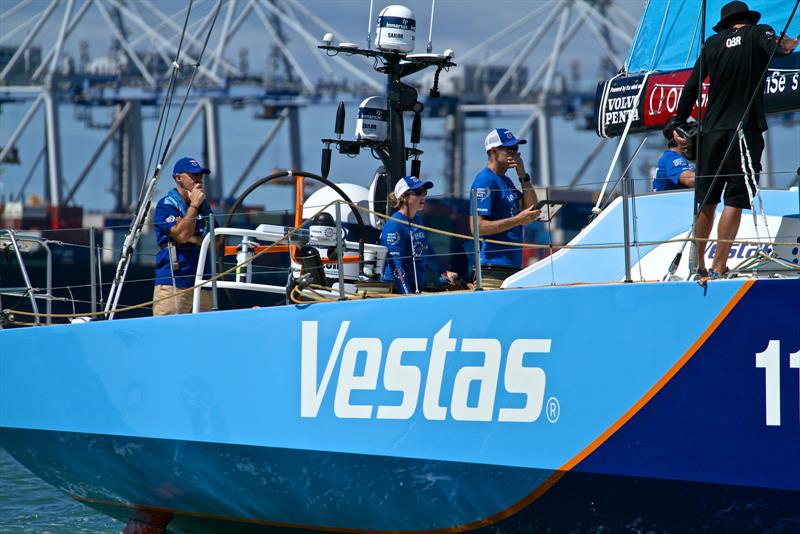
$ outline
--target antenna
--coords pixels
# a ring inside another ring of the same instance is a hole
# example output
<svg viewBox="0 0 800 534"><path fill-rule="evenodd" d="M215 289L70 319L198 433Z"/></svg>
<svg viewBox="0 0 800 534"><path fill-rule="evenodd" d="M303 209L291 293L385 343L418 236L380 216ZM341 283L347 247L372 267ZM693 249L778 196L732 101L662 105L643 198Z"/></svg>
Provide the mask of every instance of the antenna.
<svg viewBox="0 0 800 534"><path fill-rule="evenodd" d="M431 9L430 23L429 28L429 34L427 46L427 53L432 53L432 31L434 14L435 6L435 0L432 0Z"/></svg>
<svg viewBox="0 0 800 534"><path fill-rule="evenodd" d="M423 103L417 102L413 105L414 116L412 124L410 140L414 151L414 158L411 164L411 175L420 178L421 170L421 162L419 159L419 152L417 149L421 136L421 113L424 108Z"/></svg>
<svg viewBox="0 0 800 534"><path fill-rule="evenodd" d="M330 147L330 143L326 143L322 151L321 176L326 179L327 179L330 171L332 154L332 150Z"/></svg>
<svg viewBox="0 0 800 534"><path fill-rule="evenodd" d="M371 26L373 10L373 1L375 0L370 0L370 4L368 20L367 44L367 49L371 49Z"/></svg>
<svg viewBox="0 0 800 534"><path fill-rule="evenodd" d="M322 151L321 172L321 176L326 179L329 174L331 165L332 150L330 147L330 141L328 142L324 142L324 147ZM344 131L345 115L345 106L343 101L340 101L337 110L334 129L338 140L341 140Z"/></svg>
<svg viewBox="0 0 800 534"><path fill-rule="evenodd" d="M421 134L421 123L420 112L415 109L415 113L414 118L412 123L411 138L411 142L414 146L420 142Z"/></svg>
<svg viewBox="0 0 800 534"><path fill-rule="evenodd" d="M337 110L335 124L335 133L340 140L343 133L344 133L345 113L345 106L343 101L340 101Z"/></svg>

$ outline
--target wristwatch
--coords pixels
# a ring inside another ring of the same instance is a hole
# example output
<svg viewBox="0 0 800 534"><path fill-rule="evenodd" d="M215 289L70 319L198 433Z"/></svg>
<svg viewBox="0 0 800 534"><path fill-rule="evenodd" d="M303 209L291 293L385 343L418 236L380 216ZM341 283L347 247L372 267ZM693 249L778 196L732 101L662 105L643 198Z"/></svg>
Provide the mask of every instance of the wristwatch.
<svg viewBox="0 0 800 534"><path fill-rule="evenodd" d="M519 177L520 182L525 183L527 183L531 181L530 175L526 173L523 177Z"/></svg>

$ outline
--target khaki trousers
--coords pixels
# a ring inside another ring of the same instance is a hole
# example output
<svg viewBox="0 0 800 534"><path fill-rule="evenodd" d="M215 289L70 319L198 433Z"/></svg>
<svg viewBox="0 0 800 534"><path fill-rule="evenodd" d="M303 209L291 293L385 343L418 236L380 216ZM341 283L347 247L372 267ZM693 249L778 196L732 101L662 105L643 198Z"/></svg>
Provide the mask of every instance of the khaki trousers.
<svg viewBox="0 0 800 534"><path fill-rule="evenodd" d="M499 289L506 278L518 272L520 269L516 268L492 265L481 265L482 285L484 289Z"/></svg>
<svg viewBox="0 0 800 534"><path fill-rule="evenodd" d="M157 300L166 297L170 297L153 304L153 316L161 316L166 315L191 313L193 301L193 290L176 295L181 290L169 285L155 285L153 295L153 300ZM200 294L200 311L203 312L212 310L212 295L210 290L201 289Z"/></svg>

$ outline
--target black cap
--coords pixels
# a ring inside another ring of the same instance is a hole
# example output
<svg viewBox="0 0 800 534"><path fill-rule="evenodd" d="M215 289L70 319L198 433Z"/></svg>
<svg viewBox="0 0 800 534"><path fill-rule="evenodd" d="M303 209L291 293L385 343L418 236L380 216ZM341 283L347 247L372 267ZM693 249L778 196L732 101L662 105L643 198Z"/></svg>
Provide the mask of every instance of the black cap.
<svg viewBox="0 0 800 534"><path fill-rule="evenodd" d="M716 32L720 32L730 27L731 23L731 19L748 18L753 24L757 24L761 17L761 13L749 9L746 3L736 0L737 1L732 1L723 6L721 10L720 21L712 28Z"/></svg>

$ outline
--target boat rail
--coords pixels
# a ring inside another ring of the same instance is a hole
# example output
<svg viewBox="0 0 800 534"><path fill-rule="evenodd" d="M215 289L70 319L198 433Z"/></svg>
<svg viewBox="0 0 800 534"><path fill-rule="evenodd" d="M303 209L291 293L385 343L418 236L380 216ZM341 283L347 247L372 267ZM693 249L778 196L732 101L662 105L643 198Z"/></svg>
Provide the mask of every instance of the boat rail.
<svg viewBox="0 0 800 534"><path fill-rule="evenodd" d="M25 284L23 288L0 288L0 309L1 307L2 296L13 296L28 297L35 315L34 320L36 325L40 325L40 317L37 299L44 299L46 303L46 311L43 315L48 325L53 321L51 316L53 296L52 289L52 252L48 244L48 240L39 237L20 234L13 230L5 229L0 229L0 249L11 249L15 253ZM44 295L38 293L39 289L34 287L31 283L19 243L33 243L43 247L46 252L46 286Z"/></svg>
<svg viewBox="0 0 800 534"><path fill-rule="evenodd" d="M308 225L313 216L300 221L298 226L262 225L255 229L249 228L221 227L213 231L214 238L230 236L252 241L246 252L229 245L222 250L226 257L239 253L236 262L224 261L225 271L216 272L218 262L212 261L213 269L193 273L193 286L179 292L192 292L196 305L200 287L242 290L286 296L287 302L306 303L379 297L398 297L356 285L351 277L346 284L328 283L327 287L312 283L301 287L274 284L275 275L301 279L299 264L291 265L292 255L283 267L252 262L264 252L291 252L293 247L301 246L309 241ZM585 283L617 283L624 280L619 224L622 200L618 198L582 232L567 244L559 244L552 234L537 243L515 243L478 236L478 240L512 248L540 251L541 259L507 281L506 288L570 285ZM797 217L797 189L793 188L787 191L764 190L771 206L769 227L778 230L769 235L758 235L745 229L733 242L740 255L732 269L739 276L769 276L794 277L800 274L797 253L791 252L799 248L800 230ZM633 282L686 279L678 277L662 278L669 260L652 253L658 247L676 247L694 240L686 235L688 215L682 214L691 204L687 199L691 192L642 195L635 202L644 203L630 247L636 262L632 269L639 270ZM55 319L74 319L80 317L108 319L105 311L81 311L80 305L95 302L73 300L73 313L52 313L52 301L69 300L55 297L53 290L85 287L77 285L55 288L52 284L52 259L47 259L50 264L46 291L41 293L30 278L13 288L5 288L8 294L27 297L24 304L0 306L6 323L19 326L53 324ZM432 235L451 239L451 248L436 256L443 258L467 257L467 265L475 263L479 251L472 245L476 237L439 223L430 226L407 223ZM305 207L310 210L321 211L335 204L383 219L392 218L359 204L336 200L323 205ZM40 243L49 254L53 243L86 248L85 245L13 233L15 239ZM358 262L358 257L349 255L357 250L359 243L342 239L344 264ZM156 301L142 297L117 310L121 313L150 307ZM24 250L24 244L14 245L9 234L14 230L3 230L1 236L8 251ZM380 245L364 243L365 253L383 261ZM213 259L210 235L202 248L203 259ZM663 209L675 210L656 215L651 213L652 203L664 204ZM382 271L383 264L375 265L370 272L373 278ZM256 277L273 277L272 283L256 283ZM18 321L20 317L32 317L30 324ZM141 278L130 282L148 282L153 278ZM710 247L723 240L710 238ZM41 300L47 301L48 310L41 309ZM96 261L95 254L89 254L90 261ZM337 246L334 238L327 245Z"/></svg>
<svg viewBox="0 0 800 534"><path fill-rule="evenodd" d="M245 251L243 260L223 274L241 269L248 269L257 255L273 251L284 252L284 248L275 250L275 245L286 244L291 248L299 245L292 242L308 243L308 235L296 240L291 239L299 234L299 228L289 228L281 226L264 224L254 230L226 227L217 228L205 236L201 246L193 291L193 313L199 312L201 288L209 281L213 284L212 291L216 291L216 287L223 288L256 291L277 294L285 294L287 290L286 285L265 284L248 281L248 276L244 275L244 282L240 279L233 281L222 280L213 270L216 264L210 253L215 248L210 245L220 236L235 236L243 238L242 242L246 248L254 247L254 243L246 240L252 239L271 243L272 249L264 248L260 251ZM382 272L386 254L386 247L373 244L363 244L367 264L374 263L373 272ZM314 288L313 293L306 291L305 296L311 298L319 295L332 298L341 296L340 287L353 293L356 289L354 284L335 285L331 288ZM345 252L358 252L360 243L344 239L340 241ZM336 259L337 272L343 272L347 257L340 253ZM288 275L299 278L301 269L293 259ZM212 274L211 279L205 280L205 266L211 258ZM316 244L335 245L339 238L330 242L321 241ZM336 233L341 236L341 222ZM309 288L312 283L304 285Z"/></svg>

